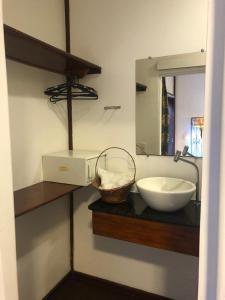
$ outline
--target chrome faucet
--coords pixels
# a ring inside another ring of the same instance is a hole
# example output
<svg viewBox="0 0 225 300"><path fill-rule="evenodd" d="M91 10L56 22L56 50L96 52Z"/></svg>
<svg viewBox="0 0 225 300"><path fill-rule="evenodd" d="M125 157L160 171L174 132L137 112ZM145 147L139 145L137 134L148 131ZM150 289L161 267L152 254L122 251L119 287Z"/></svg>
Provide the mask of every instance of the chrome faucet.
<svg viewBox="0 0 225 300"><path fill-rule="evenodd" d="M195 168L197 174L196 189L196 198L195 203L196 205L200 205L199 193L200 189L200 182L199 169L197 165L195 163L185 159L181 157L181 155L186 156L187 154L192 157L196 157L194 156L188 152L188 146L185 146L182 152L178 150L177 150L175 155L174 157L174 161L176 162L181 161L187 163L191 165Z"/></svg>

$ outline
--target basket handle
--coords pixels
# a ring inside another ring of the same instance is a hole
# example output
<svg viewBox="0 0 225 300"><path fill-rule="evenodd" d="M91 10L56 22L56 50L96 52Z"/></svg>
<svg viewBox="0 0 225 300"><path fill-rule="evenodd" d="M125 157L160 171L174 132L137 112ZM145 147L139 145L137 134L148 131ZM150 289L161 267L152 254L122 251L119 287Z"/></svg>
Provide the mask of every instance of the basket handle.
<svg viewBox="0 0 225 300"><path fill-rule="evenodd" d="M135 181L136 175L136 165L134 159L130 153L126 150L124 148L118 147L110 147L108 148L107 148L100 153L96 161L95 168L95 178L97 175L97 168L98 162L103 153L104 153L109 150L112 149L118 149L123 151L127 153L130 157L133 163L134 167L134 176L133 180Z"/></svg>

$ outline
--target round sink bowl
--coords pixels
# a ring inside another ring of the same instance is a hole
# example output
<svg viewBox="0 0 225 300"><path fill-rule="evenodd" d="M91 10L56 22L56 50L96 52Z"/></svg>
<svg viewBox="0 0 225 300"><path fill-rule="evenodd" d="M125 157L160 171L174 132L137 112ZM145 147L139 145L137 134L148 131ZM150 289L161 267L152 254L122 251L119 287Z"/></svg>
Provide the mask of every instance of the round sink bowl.
<svg viewBox="0 0 225 300"><path fill-rule="evenodd" d="M191 182L181 179L177 178L161 177L151 177L147 178L141 179L137 181L137 187L142 197L151 208L161 211L170 212L176 211L184 207L190 201L193 194L196 190L196 186Z"/></svg>

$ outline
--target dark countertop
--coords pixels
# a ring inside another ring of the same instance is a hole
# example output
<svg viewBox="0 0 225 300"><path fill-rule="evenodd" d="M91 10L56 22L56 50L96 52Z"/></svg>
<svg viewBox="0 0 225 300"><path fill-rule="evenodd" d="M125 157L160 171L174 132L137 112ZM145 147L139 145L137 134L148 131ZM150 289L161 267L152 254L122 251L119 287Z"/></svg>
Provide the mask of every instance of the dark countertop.
<svg viewBox="0 0 225 300"><path fill-rule="evenodd" d="M169 213L165 212L161 212L154 210L147 206L147 205L138 193L130 193L126 201L120 204L109 204L102 201L98 200L91 204L88 208L95 212L99 212L122 216L135 218L166 223L180 225L195 227L200 227L200 206L196 206L192 200L182 209L178 211Z"/></svg>

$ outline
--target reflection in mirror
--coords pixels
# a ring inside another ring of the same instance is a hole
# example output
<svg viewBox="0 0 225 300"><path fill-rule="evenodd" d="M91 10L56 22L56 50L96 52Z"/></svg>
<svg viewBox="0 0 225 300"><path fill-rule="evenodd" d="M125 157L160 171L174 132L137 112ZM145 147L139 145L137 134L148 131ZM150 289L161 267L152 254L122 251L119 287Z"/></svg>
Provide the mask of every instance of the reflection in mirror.
<svg viewBox="0 0 225 300"><path fill-rule="evenodd" d="M191 55L178 55L167 57L137 60L136 63L136 81L147 87L145 90L136 91L136 154L165 155L174 155L177 149L182 150L185 145L189 147L188 153L198 157L202 157L203 139L204 117L205 65L199 52L200 61L194 56L194 60L190 59Z"/></svg>

